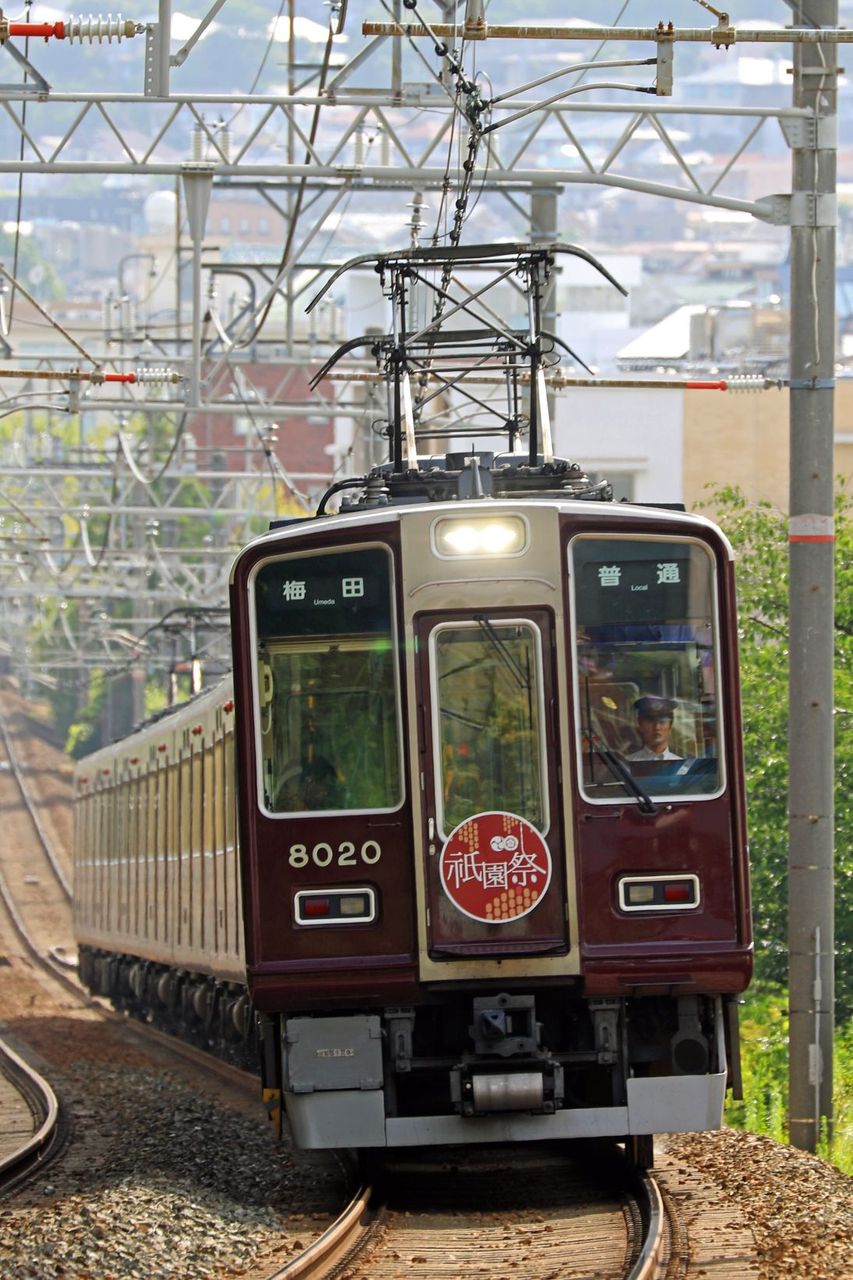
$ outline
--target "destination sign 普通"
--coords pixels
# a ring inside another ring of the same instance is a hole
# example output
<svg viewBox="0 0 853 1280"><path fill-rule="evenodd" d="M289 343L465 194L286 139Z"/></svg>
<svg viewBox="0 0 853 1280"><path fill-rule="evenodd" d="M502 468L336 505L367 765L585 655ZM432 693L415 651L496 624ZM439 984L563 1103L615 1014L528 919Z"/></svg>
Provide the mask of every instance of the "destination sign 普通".
<svg viewBox="0 0 853 1280"><path fill-rule="evenodd" d="M362 634L366 632L387 632L390 627L390 556L379 547L311 556L293 557L269 562L259 570L255 584L259 638L290 635Z"/></svg>
<svg viewBox="0 0 853 1280"><path fill-rule="evenodd" d="M574 560L577 574L576 596L579 625L591 627L613 624L680 622L686 618L692 572L698 567L693 564L695 549L688 544L589 539L576 543Z"/></svg>

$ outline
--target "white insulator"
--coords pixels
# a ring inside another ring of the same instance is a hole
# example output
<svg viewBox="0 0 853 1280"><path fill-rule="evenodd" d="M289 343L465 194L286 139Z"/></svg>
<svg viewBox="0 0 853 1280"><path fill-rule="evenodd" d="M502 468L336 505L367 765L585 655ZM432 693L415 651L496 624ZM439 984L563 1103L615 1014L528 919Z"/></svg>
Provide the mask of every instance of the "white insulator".
<svg viewBox="0 0 853 1280"><path fill-rule="evenodd" d="M118 42L137 33L137 24L131 20L124 20L120 14L114 18L111 13L106 16L89 14L86 18L81 14L76 16L72 15L66 23L66 37L71 43L75 40L82 44L86 39L91 45L96 40L101 44L105 40L110 44L114 39Z"/></svg>
<svg viewBox="0 0 853 1280"><path fill-rule="evenodd" d="M167 367L148 367L135 370L135 377L138 384L176 383L182 380L182 375Z"/></svg>
<svg viewBox="0 0 853 1280"><path fill-rule="evenodd" d="M763 375L748 374L736 374L726 378L727 390L734 392L745 392L760 391L764 389L765 385L765 380Z"/></svg>
<svg viewBox="0 0 853 1280"><path fill-rule="evenodd" d="M199 162L204 160L204 136L200 125L196 124L193 128L191 138L191 158L193 162Z"/></svg>

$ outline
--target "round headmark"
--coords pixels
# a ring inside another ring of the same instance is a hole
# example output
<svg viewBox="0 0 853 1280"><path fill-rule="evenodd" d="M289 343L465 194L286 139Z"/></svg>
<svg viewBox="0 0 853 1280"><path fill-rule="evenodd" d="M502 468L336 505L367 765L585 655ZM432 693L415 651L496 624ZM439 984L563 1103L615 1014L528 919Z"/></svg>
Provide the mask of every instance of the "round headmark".
<svg viewBox="0 0 853 1280"><path fill-rule="evenodd" d="M520 919L534 909L545 893L550 883L552 868L550 852L541 835L526 819L507 812L488 812L470 817L456 827L447 840L440 855L439 870L444 891L455 907L468 917L484 923L502 924Z"/></svg>

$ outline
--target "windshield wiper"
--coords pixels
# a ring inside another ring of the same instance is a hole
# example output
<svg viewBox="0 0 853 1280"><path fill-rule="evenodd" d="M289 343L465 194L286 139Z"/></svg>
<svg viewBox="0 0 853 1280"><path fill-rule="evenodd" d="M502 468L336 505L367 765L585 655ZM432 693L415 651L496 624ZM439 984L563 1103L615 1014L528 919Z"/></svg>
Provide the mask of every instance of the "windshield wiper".
<svg viewBox="0 0 853 1280"><path fill-rule="evenodd" d="M500 660L509 672L519 688L529 693L531 689L531 681L529 673L525 671L518 660L509 650L492 623L484 614L473 614L474 618L486 636Z"/></svg>
<svg viewBox="0 0 853 1280"><path fill-rule="evenodd" d="M589 746L605 763L610 771L638 801L640 813L657 813L657 807L648 791L644 791L630 769L626 769L619 758L604 746Z"/></svg>
<svg viewBox="0 0 853 1280"><path fill-rule="evenodd" d="M590 759L590 772L592 777L592 757L594 753L603 760L613 774L639 802L639 807L642 812L652 814L657 813L657 807L648 794L635 779L617 755L601 744L592 728L592 712L590 696L590 684L588 676L585 680L585 690L587 729L587 742Z"/></svg>
<svg viewBox="0 0 853 1280"><path fill-rule="evenodd" d="M526 694L527 704L528 726L531 730L534 724L533 709L533 686L529 663L529 652L525 651L527 662L526 670L511 652L487 616L480 614L474 614L474 618L494 650L498 658L517 685Z"/></svg>
<svg viewBox="0 0 853 1280"><path fill-rule="evenodd" d="M652 814L657 813L658 809L651 798L629 771L618 756L605 747L595 744L590 739L590 750L602 759L616 778L620 780L626 788L638 801L638 806L642 812Z"/></svg>

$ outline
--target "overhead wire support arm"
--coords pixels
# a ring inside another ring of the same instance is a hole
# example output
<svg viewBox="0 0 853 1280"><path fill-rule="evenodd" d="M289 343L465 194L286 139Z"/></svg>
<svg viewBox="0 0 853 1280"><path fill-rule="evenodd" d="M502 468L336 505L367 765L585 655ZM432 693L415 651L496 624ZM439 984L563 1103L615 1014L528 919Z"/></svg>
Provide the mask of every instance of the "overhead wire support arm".
<svg viewBox="0 0 853 1280"><path fill-rule="evenodd" d="M123 372L106 372L99 369L88 370L72 369L67 370L47 369L6 368L0 368L0 379L9 378L28 380L87 382L97 385L108 383L115 383L135 385L172 383L176 384L184 380L183 375L178 372L165 368L152 368Z"/></svg>
<svg viewBox="0 0 853 1280"><path fill-rule="evenodd" d="M17 279L0 262L0 274L12 285L13 289L19 291L27 300L49 323L55 329L90 363L97 368L100 363L84 349L67 330L53 317L49 313Z"/></svg>
<svg viewBox="0 0 853 1280"><path fill-rule="evenodd" d="M560 78L591 70L599 71L629 67L654 66L657 60L652 57L642 59L628 59L603 62L587 62L575 63L516 87L506 93L499 95L488 100L488 106L494 107L519 94L524 93ZM583 86L584 89L606 87L593 84ZM536 104L540 107L544 104Z"/></svg>
<svg viewBox="0 0 853 1280"><path fill-rule="evenodd" d="M661 23L656 27L604 27L521 25L484 26L474 34L461 27L463 38L480 40L495 39L566 41L598 41L610 39L623 41L709 43L718 48L745 43L814 43L853 43L853 30L841 29L789 28L781 30L767 30L755 28L737 28L729 25L705 28L680 28ZM448 24L421 25L363 21L362 34L417 38L445 38L460 34L460 29Z"/></svg>
<svg viewBox="0 0 853 1280"><path fill-rule="evenodd" d="M205 16L200 20L198 25L184 45L175 54L170 56L170 65L177 68L182 66L196 44L204 34L219 12L228 0L215 0Z"/></svg>

